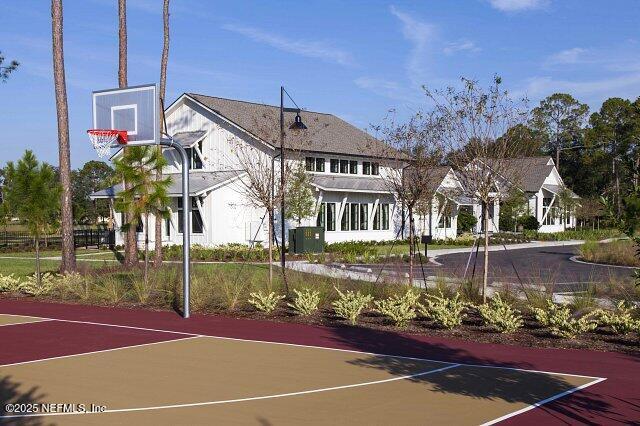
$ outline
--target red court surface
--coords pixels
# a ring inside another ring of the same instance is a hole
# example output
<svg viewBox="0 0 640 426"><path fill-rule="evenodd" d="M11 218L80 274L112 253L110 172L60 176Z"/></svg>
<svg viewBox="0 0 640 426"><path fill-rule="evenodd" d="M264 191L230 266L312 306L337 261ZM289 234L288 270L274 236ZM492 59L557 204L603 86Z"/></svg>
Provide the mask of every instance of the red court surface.
<svg viewBox="0 0 640 426"><path fill-rule="evenodd" d="M524 348L471 342L459 340L385 332L355 327L326 327L231 318L222 316L195 315L187 321L172 312L165 312L47 303L25 300L0 299L0 314L35 317L20 323L0 325L0 366L58 357L71 358L78 354L109 351L118 348L159 347L196 338L201 335L349 350L363 353L413 357L454 368L460 365L495 366L603 378L607 380L590 380L584 389L573 389L564 396L556 392L553 400L538 399L544 404L506 417L500 424L640 424L640 367L638 357L622 354L575 350ZM140 414L140 422L155 422ZM468 392L471 402L481 399ZM408 371L413 376L431 373ZM428 368L438 370L443 367L437 364ZM429 423L429 411L422 417ZM397 379L381 378L380 382ZM228 415L219 409L219 416ZM479 383L469 383L470 389ZM129 417L124 421L133 421L135 417ZM401 417L396 422L403 425Z"/></svg>

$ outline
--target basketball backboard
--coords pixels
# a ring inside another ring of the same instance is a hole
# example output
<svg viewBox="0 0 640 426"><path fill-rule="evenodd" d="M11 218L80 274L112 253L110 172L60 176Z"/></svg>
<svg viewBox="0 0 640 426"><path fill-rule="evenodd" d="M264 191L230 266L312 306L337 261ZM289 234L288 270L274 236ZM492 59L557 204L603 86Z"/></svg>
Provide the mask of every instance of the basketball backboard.
<svg viewBox="0 0 640 426"><path fill-rule="evenodd" d="M127 132L127 145L140 145L157 144L160 140L159 111L159 98L156 84L148 84L123 88L104 90L93 92L93 129L114 130L122 130Z"/></svg>

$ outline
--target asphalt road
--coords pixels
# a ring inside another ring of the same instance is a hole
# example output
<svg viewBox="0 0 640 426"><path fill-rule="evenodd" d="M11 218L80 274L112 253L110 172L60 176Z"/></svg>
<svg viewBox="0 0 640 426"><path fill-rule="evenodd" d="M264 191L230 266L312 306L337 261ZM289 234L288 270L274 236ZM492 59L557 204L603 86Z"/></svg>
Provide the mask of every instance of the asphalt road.
<svg viewBox="0 0 640 426"><path fill-rule="evenodd" d="M523 283L542 284L556 291L574 291L585 288L589 283L600 283L623 279L632 279L633 269L594 265L575 262L569 259L578 253L578 246L559 246L557 247L543 247L490 252L489 273L489 282L518 283L518 274ZM424 272L426 276L445 276L463 278L469 257L469 252L437 256L434 260L442 265L436 265L431 262L424 264ZM475 253L471 258L466 276L471 278L475 261L475 277L481 277L483 270L483 253L479 252L476 262ZM406 274L408 270L408 264L389 264L384 267L384 274ZM371 270L374 274L380 271L381 265L351 265L346 267L356 270L361 271ZM421 277L420 263L416 265L416 278Z"/></svg>

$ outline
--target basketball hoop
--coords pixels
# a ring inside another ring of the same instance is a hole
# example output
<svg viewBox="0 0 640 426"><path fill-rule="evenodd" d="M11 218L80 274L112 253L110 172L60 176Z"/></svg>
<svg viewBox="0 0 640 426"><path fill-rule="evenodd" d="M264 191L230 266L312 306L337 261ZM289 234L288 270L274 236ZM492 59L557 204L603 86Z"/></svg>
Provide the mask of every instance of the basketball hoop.
<svg viewBox="0 0 640 426"><path fill-rule="evenodd" d="M99 157L103 158L108 156L113 145L118 144L126 144L128 135L127 131L118 130L96 129L90 129L92 130L87 130L90 140Z"/></svg>

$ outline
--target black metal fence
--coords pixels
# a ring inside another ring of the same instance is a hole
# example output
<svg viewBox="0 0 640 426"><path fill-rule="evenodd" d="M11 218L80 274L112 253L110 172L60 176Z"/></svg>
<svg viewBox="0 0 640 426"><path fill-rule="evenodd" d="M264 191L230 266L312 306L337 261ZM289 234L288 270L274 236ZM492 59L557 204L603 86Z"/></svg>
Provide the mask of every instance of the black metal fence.
<svg viewBox="0 0 640 426"><path fill-rule="evenodd" d="M75 247L108 247L113 248L115 245L115 231L100 229L79 229L74 231L74 241ZM5 231L7 232L0 231L0 250L8 251L13 250L21 250L35 247L35 239L26 232ZM40 237L40 246L44 248L60 248L62 239L61 235L48 235Z"/></svg>

